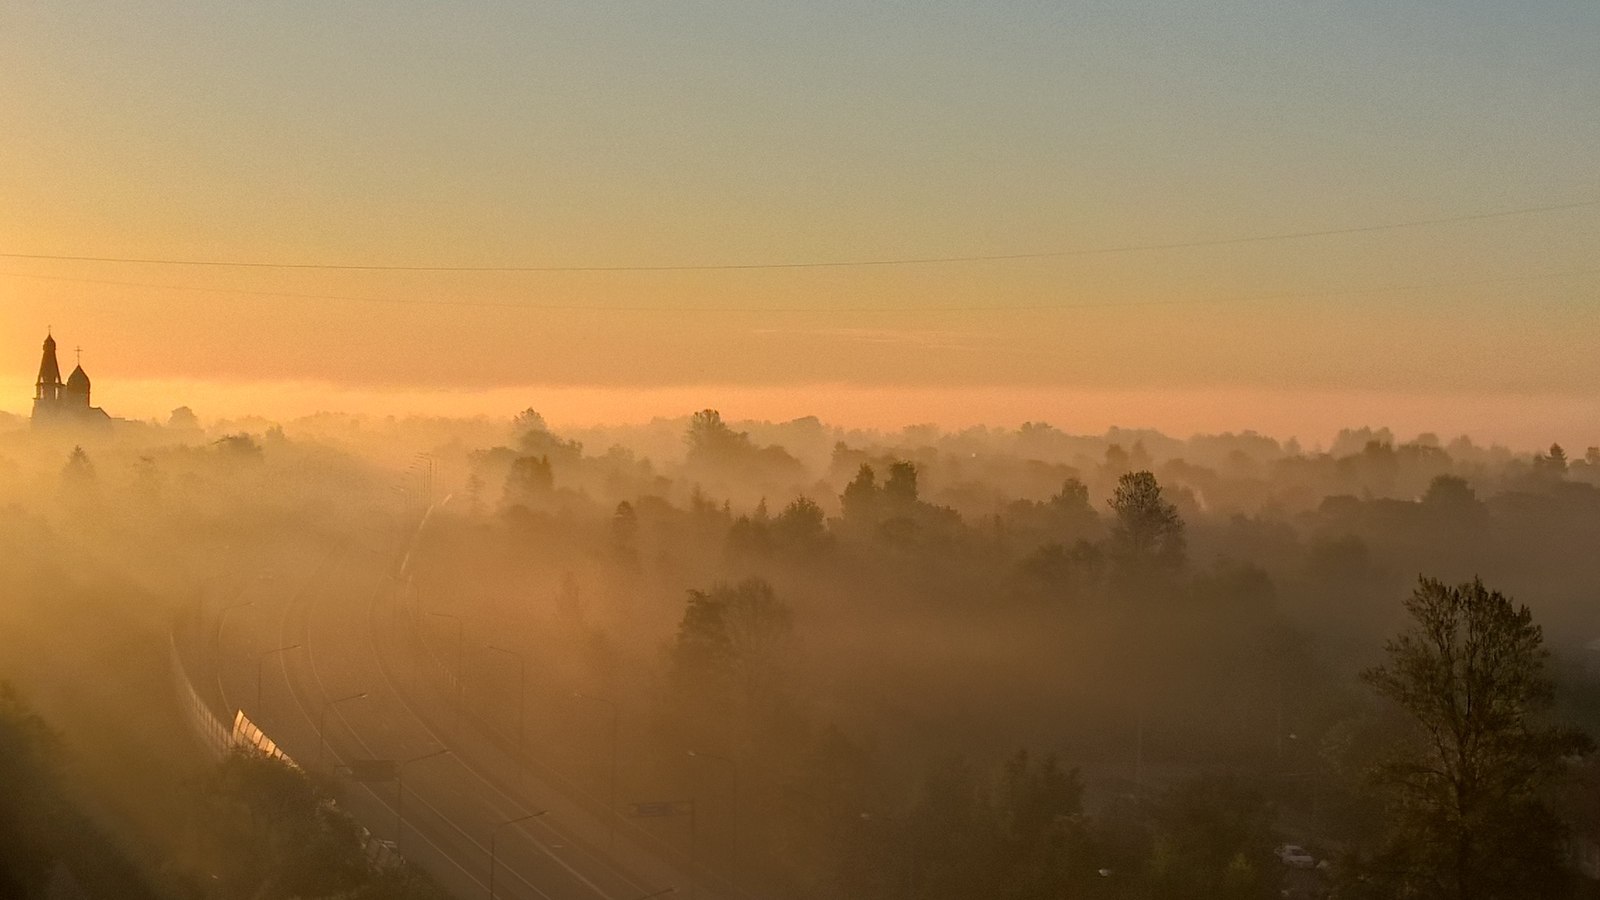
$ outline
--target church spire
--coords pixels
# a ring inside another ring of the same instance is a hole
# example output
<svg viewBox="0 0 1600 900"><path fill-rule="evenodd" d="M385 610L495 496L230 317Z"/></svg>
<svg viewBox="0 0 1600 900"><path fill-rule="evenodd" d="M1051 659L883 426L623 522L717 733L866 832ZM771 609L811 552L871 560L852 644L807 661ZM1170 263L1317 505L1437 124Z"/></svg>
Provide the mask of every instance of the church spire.
<svg viewBox="0 0 1600 900"><path fill-rule="evenodd" d="M43 352L36 385L36 399L53 401L58 398L62 383L56 352L56 343L48 331L43 344Z"/></svg>

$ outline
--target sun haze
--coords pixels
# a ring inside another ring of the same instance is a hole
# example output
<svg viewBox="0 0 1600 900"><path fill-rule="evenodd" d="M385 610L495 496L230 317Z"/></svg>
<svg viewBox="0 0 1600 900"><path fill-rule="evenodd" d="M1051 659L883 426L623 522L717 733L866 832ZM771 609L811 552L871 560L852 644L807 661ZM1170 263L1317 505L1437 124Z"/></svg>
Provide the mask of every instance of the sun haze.
<svg viewBox="0 0 1600 900"><path fill-rule="evenodd" d="M47 324L70 330L104 384L335 385L347 402L382 408L388 391L583 390L626 418L657 412L628 404L638 390L704 386L760 415L788 414L825 386L916 397L910 420L983 420L986 406L963 393L1051 395L1054 418L1125 390L1183 407L1215 389L1214 414L1152 424L1225 428L1250 415L1230 398L1320 392L1376 419L1410 415L1403 394L1510 406L1534 397L1520 442L1560 425L1541 410L1585 407L1594 381L1600 185L1594 181L1600 65L1591 49L1600 14L1584 2L1342 7L1256 2L1211 6L1144 0L1119 4L698 4L268 5L235 10L204 5L14 4L0 15L0 172L0 280L9 408L22 412L33 347ZM416 267L533 267L566 271L431 271L201 266L38 257ZM715 268L815 262L875 262L1017 255L1026 258L811 268ZM155 414L168 398L127 388L121 406Z"/></svg>

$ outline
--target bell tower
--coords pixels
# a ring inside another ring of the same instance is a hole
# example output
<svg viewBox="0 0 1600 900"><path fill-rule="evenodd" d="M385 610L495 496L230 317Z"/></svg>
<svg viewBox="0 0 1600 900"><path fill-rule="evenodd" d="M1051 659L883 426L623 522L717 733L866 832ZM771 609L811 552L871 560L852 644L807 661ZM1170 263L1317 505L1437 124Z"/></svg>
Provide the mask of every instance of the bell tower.
<svg viewBox="0 0 1600 900"><path fill-rule="evenodd" d="M48 332L43 344L43 351L36 384L36 395L34 401L34 416L49 415L55 412L64 386L61 377L56 352L56 342Z"/></svg>

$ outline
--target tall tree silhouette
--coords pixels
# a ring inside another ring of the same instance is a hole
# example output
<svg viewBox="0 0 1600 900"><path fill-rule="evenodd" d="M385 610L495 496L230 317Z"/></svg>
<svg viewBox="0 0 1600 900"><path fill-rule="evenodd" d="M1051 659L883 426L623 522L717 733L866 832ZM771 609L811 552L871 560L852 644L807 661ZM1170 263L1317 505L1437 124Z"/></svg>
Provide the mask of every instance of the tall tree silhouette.
<svg viewBox="0 0 1600 900"><path fill-rule="evenodd" d="M1591 741L1581 733L1541 721L1553 704L1553 685L1543 669L1548 654L1529 610L1477 581L1454 586L1423 578L1405 605L1413 624L1386 646L1388 661L1363 673L1366 683L1407 712L1413 726L1393 758L1376 773L1387 802L1392 830L1375 871L1376 882L1390 896L1468 900L1554 896L1562 864L1561 826L1547 804L1545 793L1559 775L1563 758L1590 749Z"/></svg>
<svg viewBox="0 0 1600 900"><path fill-rule="evenodd" d="M1109 505L1116 516L1111 537L1112 555L1127 569L1136 571L1154 568L1175 568L1183 564L1185 551L1184 524L1175 506L1163 499L1161 485L1150 471L1134 471L1121 476Z"/></svg>

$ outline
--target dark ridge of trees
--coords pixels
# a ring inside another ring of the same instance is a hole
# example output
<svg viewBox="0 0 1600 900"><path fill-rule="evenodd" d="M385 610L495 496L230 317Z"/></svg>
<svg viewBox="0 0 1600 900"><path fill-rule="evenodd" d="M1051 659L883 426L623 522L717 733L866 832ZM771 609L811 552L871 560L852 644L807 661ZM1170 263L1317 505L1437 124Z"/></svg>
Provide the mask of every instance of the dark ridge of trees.
<svg viewBox="0 0 1600 900"><path fill-rule="evenodd" d="M441 900L446 896L432 881L410 867L380 870L368 858L361 845L358 826L334 804L329 792L298 769L252 751L238 751L227 756L215 769L196 799L194 843L201 867L190 875L196 883L230 896L249 896L266 900L305 898Z"/></svg>
<svg viewBox="0 0 1600 900"><path fill-rule="evenodd" d="M0 799L0 892L0 896L23 899L51 897L54 883L65 878L93 898L141 900L158 896L141 872L75 802L68 789L70 774L63 769L61 738L20 697L10 684L0 682Z"/></svg>
<svg viewBox="0 0 1600 900"><path fill-rule="evenodd" d="M1479 601L1457 603L1465 633L1509 633L1538 621L1539 690L1505 692L1524 717L1517 740L1476 736L1472 746L1530 747L1558 716L1596 727L1593 589L1600 575L1600 453L1526 452L1357 428L1328 453L1248 433L1175 439L1133 430L1077 437L1046 425L872 434L803 423L733 423L707 411L638 429L555 432L534 412L508 422L222 422L203 432L151 425L151 441L86 445L95 489L63 504L67 445L37 451L0 440L1 538L9 552L0 590L46 584L30 614L73 641L124 626L126 612L177 598L218 606L233 574L257 572L266 542L305 541L319 555L343 543L383 555L421 503L417 477L400 473L416 449L438 457L439 489L465 498L437 509L413 565L429 605L466 618L466 702L498 724L517 701L515 679L477 659L489 634L530 659L529 747L587 789L605 789L606 718L571 701L575 689L614 700L620 713L619 779L627 796L700 796L704 862L773 898L958 896L1132 898L1303 896L1437 896L1456 824L1433 811L1461 792L1404 778L1429 760L1429 727L1401 701L1363 688L1362 669L1405 674L1383 638L1420 625L1402 600L1416 571L1455 586L1475 576L1529 602L1525 618L1467 614ZM1471 782L1512 829L1474 829L1467 843L1505 871L1470 871L1482 887L1518 876L1550 897L1582 896L1587 883L1574 871L1600 827L1581 790L1594 790L1596 762L1534 755L1513 791ZM211 837L283 860L339 859L340 826L305 817L302 786L254 776L194 802L210 812L268 801L257 820L312 838L304 848L228 825ZM80 585L31 573L38 558L77 574L137 573L123 606L53 605L78 598ZM1299 842L1331 867L1299 875L1272 855L1278 844ZM240 851L239 890L283 890L263 863ZM263 434L261 458L243 466L213 440ZM725 767L686 756L689 747L738 761L737 799ZM230 642L246 646L244 613L229 622ZM149 859L175 859L172 847L145 843ZM18 620L0 603L0 642ZM346 893L401 891L361 880ZM0 661L35 652L13 639ZM297 887L312 896L341 875Z"/></svg>

